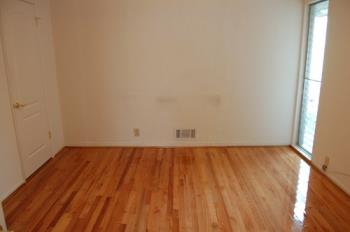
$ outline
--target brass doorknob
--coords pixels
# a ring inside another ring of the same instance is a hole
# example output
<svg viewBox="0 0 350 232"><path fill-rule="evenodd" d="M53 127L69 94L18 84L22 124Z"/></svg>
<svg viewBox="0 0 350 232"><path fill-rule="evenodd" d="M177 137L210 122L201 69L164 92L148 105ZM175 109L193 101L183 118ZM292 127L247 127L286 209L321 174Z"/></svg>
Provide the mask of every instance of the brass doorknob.
<svg viewBox="0 0 350 232"><path fill-rule="evenodd" d="M13 107L16 109L18 109L26 106L26 104L21 104L23 103L15 102L17 103L13 104Z"/></svg>

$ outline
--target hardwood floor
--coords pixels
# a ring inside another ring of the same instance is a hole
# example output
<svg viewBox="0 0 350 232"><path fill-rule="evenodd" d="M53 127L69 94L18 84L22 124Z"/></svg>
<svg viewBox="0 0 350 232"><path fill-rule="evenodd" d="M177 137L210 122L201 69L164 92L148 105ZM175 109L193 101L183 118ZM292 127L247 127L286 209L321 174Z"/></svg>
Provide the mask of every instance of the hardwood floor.
<svg viewBox="0 0 350 232"><path fill-rule="evenodd" d="M312 169L288 147L254 148L132 148L66 148L55 158L48 163L23 186L4 202L6 218L10 229L16 231L174 231L350 231L350 198L318 172Z"/></svg>

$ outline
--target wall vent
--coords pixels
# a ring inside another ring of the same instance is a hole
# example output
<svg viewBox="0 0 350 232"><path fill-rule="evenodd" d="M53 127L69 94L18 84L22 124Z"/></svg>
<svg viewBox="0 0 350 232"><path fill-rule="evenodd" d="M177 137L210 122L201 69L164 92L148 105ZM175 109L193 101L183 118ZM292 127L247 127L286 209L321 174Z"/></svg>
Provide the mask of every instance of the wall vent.
<svg viewBox="0 0 350 232"><path fill-rule="evenodd" d="M175 135L177 139L189 139L196 138L196 130L194 129L176 129L176 133Z"/></svg>

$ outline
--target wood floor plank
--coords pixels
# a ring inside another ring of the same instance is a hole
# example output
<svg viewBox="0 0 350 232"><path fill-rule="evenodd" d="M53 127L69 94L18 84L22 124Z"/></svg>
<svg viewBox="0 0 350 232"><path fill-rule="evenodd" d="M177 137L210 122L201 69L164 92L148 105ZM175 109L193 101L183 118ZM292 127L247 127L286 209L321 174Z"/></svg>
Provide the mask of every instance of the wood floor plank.
<svg viewBox="0 0 350 232"><path fill-rule="evenodd" d="M160 148L65 148L55 158L50 161L4 202L5 214L9 229L15 231L172 231L350 231L350 197L317 171L312 169L288 147Z"/></svg>

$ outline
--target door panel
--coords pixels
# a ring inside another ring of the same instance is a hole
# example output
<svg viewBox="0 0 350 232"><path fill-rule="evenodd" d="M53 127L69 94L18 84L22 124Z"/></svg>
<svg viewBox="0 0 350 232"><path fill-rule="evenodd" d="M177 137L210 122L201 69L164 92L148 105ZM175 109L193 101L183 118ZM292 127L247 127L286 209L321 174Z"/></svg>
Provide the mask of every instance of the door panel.
<svg viewBox="0 0 350 232"><path fill-rule="evenodd" d="M37 27L38 20L35 14L35 5L24 1L14 0L4 0L1 5L2 27L5 56L11 99L13 106L13 113L15 122L17 137L24 170L26 178L30 175L51 157L49 135L49 131L47 115L45 107L44 89L40 55L39 50Z"/></svg>

